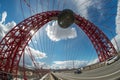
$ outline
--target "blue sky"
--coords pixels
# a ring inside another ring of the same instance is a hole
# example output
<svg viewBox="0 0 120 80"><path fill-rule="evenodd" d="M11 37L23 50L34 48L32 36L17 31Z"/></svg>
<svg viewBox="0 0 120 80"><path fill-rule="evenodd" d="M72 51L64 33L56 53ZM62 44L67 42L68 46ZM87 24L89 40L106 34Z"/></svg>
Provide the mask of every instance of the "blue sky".
<svg viewBox="0 0 120 80"><path fill-rule="evenodd" d="M12 1L4 0L0 0L0 18L2 21L2 13L5 12L7 13L7 16L4 23L1 24L5 26L8 23L12 23L13 20L16 24L17 24L26 18L27 18L37 13L41 13L42 11L46 12L44 11L58 10L69 9L73 10L76 14L78 14L92 22L102 30L107 36L110 40L113 40L113 38L119 33L115 32L120 28L116 27L117 24L116 21L117 14L119 10L117 9L118 3L119 0L62 0L26 0L26 4L24 1L25 0L21 0L21 4L20 5L20 0L10 0ZM59 30L62 30L54 27L59 27L56 23L55 21L52 21L47 24L43 26L43 28L38 31L33 37L31 42L29 43L29 47L32 48L33 52L37 52L36 51L42 55L44 57L42 58L36 58L36 63L44 63L49 66L53 67L62 68L61 66L64 65L71 65L67 67L73 66L72 65L72 60L76 61L76 66L84 65L89 64L95 61L97 61L97 54L92 44L84 32L79 28L78 28L76 24L74 24L68 29L70 30L66 30L66 33L59 33L58 35ZM26 63L27 65L31 65L33 64L29 61L28 63L27 60L29 58L26 58ZM54 34L49 34L49 31L58 32ZM2 28L4 31L4 27L1 28L1 36L2 34ZM30 8L26 5L30 3ZM26 50L26 57L28 57L27 52ZM7 26L11 29L13 26L11 27ZM23 9L23 14L22 11L22 7ZM115 44L114 41L113 42L113 44ZM53 30L56 29L56 31ZM61 31L64 32L64 30ZM68 31L69 34L67 34ZM51 27L50 29L48 28ZM112 35L111 33L112 31ZM52 36L52 40L51 38Z"/></svg>

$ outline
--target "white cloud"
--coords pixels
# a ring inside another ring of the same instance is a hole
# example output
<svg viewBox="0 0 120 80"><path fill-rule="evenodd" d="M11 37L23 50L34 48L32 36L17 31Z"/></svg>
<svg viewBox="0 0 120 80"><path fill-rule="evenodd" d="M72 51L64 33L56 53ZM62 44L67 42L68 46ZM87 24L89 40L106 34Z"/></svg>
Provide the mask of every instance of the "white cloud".
<svg viewBox="0 0 120 80"><path fill-rule="evenodd" d="M32 48L27 46L25 49L25 53L28 54L29 54L28 47L30 50L30 51L35 58L41 58L39 59L46 58L47 57L45 53L41 52L38 50L36 50Z"/></svg>
<svg viewBox="0 0 120 80"><path fill-rule="evenodd" d="M116 33L119 34L120 34L120 0L118 0L118 4L117 7L118 5L117 10L116 23Z"/></svg>
<svg viewBox="0 0 120 80"><path fill-rule="evenodd" d="M73 0L73 2L75 5L79 13L80 12L81 16L88 17L88 13L87 10L89 6L91 5L90 3L91 3L90 1L86 2L86 0ZM81 5L81 3L87 2L85 3L86 5ZM87 4L86 3L87 3ZM81 6L80 5L81 5ZM83 10L84 9L84 10ZM82 11L82 12L81 12Z"/></svg>
<svg viewBox="0 0 120 80"><path fill-rule="evenodd" d="M6 19L7 15L7 12L5 10L2 14L2 21L1 19L0 23L4 23Z"/></svg>
<svg viewBox="0 0 120 80"><path fill-rule="evenodd" d="M51 67L53 69L67 69L65 68L72 69L74 66L74 68L78 68L83 67L89 65L95 64L95 63L99 62L99 59L97 58L91 61L79 60L75 60L61 61L54 61Z"/></svg>
<svg viewBox="0 0 120 80"><path fill-rule="evenodd" d="M6 23L7 24L4 23L6 19L7 15L7 12L3 12L2 14L2 18L0 22L0 41L2 39L9 30L15 26L16 26L16 23L14 21Z"/></svg>
<svg viewBox="0 0 120 80"><path fill-rule="evenodd" d="M35 62L35 63L38 69L39 68L50 69L50 66L46 64L43 62ZM33 63L33 67L36 67L34 65Z"/></svg>
<svg viewBox="0 0 120 80"><path fill-rule="evenodd" d="M114 46L117 51L120 51L120 34L117 35L111 40Z"/></svg>
<svg viewBox="0 0 120 80"><path fill-rule="evenodd" d="M25 49L25 54L24 52L25 56L24 54L25 58L25 65L28 66L34 67L34 65L32 61L32 60L29 55L30 55L30 52L31 52L33 57L35 61L34 61L37 65L41 67L40 65L43 65L44 63L39 61L39 59L47 58L46 54L42 52L39 51L27 46ZM23 57L22 55L20 63L19 64L19 65L23 65ZM28 48L29 48L29 49L28 50ZM29 50L30 48L30 51Z"/></svg>
<svg viewBox="0 0 120 80"><path fill-rule="evenodd" d="M91 65L96 63L99 62L99 59L97 58L93 60L88 63L87 65Z"/></svg>
<svg viewBox="0 0 120 80"><path fill-rule="evenodd" d="M117 35L111 40L113 44L117 51L120 51L120 5L119 7L120 3L120 0L118 0L118 4L117 7L118 5L117 9L116 22L116 31Z"/></svg>
<svg viewBox="0 0 120 80"><path fill-rule="evenodd" d="M57 22L56 20L55 23L54 21L52 25L48 24L48 26L46 28L47 36L53 41L58 41L62 40L71 39L77 37L77 33L75 29L76 28L71 28L63 29L60 27L59 26Z"/></svg>
<svg viewBox="0 0 120 80"><path fill-rule="evenodd" d="M101 0L100 1L96 0L92 1L94 0L88 0L90 1L86 0L72 0L73 4L75 4L75 5L77 9L76 9L79 13L80 15L86 17L84 18L89 18L89 14L90 14L88 11L90 7L95 7L93 8L100 9L102 5L102 4ZM96 3L98 3L100 4L96 6Z"/></svg>
<svg viewBox="0 0 120 80"><path fill-rule="evenodd" d="M54 61L51 67L53 69L63 69L67 68L70 69L74 67L75 68L79 68L87 65L88 61L84 61L76 60L72 61L74 60L70 60L66 61Z"/></svg>

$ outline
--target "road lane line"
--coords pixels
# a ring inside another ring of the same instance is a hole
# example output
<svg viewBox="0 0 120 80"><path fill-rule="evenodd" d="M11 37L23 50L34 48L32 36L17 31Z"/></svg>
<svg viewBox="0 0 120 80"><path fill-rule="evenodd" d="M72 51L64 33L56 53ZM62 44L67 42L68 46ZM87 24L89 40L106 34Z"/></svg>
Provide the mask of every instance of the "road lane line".
<svg viewBox="0 0 120 80"><path fill-rule="evenodd" d="M119 71L120 73L120 70L119 70L115 72L107 75L95 77L75 77L67 76L71 78L82 79L91 79L102 78L106 77L111 76L118 73Z"/></svg>

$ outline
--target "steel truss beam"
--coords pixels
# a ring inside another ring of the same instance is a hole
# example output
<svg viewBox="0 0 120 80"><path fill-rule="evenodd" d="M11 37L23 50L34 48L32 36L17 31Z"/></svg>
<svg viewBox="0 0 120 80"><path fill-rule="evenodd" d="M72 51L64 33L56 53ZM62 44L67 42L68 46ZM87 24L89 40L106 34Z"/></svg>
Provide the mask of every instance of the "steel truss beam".
<svg viewBox="0 0 120 80"><path fill-rule="evenodd" d="M0 45L0 70L3 71L7 72L14 73L17 75L18 67L20 59L23 53L25 48L29 41L32 37L43 25L52 20L57 19L58 14L59 16L60 11L46 11L48 12L43 12L32 16L28 18L21 22L9 31L3 39L1 40ZM75 14L75 22L86 34L89 38L93 44L93 45L95 48L99 58L100 62L104 61L117 53L115 49L110 41L102 31L92 23L89 21L80 16Z"/></svg>

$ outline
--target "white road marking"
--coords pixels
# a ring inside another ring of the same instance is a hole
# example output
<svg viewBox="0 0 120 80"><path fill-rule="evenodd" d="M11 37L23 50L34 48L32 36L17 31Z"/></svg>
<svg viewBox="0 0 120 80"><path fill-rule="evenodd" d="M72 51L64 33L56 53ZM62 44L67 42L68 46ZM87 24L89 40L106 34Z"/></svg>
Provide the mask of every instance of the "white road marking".
<svg viewBox="0 0 120 80"><path fill-rule="evenodd" d="M119 70L115 72L107 75L95 77L77 77L67 76L71 78L72 78L76 79L74 78L79 79L91 79L102 78L106 77L111 76L118 73L119 71L120 73L120 70Z"/></svg>

